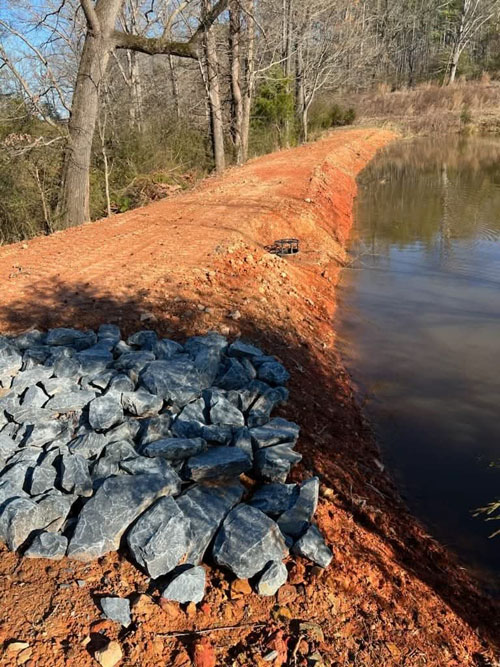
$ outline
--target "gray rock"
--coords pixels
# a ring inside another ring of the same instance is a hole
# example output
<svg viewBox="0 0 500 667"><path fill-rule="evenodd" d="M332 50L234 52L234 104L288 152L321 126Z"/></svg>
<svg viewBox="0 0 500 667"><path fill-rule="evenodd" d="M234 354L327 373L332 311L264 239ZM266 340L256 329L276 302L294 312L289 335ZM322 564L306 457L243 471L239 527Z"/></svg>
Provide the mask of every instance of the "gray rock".
<svg viewBox="0 0 500 667"><path fill-rule="evenodd" d="M7 377L16 375L22 366L23 358L19 351L5 339L0 339L0 377Z"/></svg>
<svg viewBox="0 0 500 667"><path fill-rule="evenodd" d="M35 385L27 389L23 397L22 404L23 408L30 407L39 408L43 407L46 402L50 399L41 388Z"/></svg>
<svg viewBox="0 0 500 667"><path fill-rule="evenodd" d="M98 330L97 336L98 340L111 340L116 344L120 341L121 337L121 332L119 326L112 324L101 324Z"/></svg>
<svg viewBox="0 0 500 667"><path fill-rule="evenodd" d="M10 551L14 551L21 547L37 530L44 528L44 518L39 510L38 505L31 499L24 497L15 497L5 504L0 514L0 541L5 542Z"/></svg>
<svg viewBox="0 0 500 667"><path fill-rule="evenodd" d="M142 423L141 430L139 434L139 442L144 446L152 442L162 439L170 437L171 435L170 427L172 419L169 414L163 414L156 417L145 419Z"/></svg>
<svg viewBox="0 0 500 667"><path fill-rule="evenodd" d="M49 532L57 533L62 529L73 506L78 497L70 494L64 494L54 489L36 501L40 512L44 519L44 529Z"/></svg>
<svg viewBox="0 0 500 667"><path fill-rule="evenodd" d="M289 447L293 447L298 438L300 429L298 425L283 418L274 418L268 423L262 426L254 427L250 429L250 434L255 445L258 449L278 444L289 443Z"/></svg>
<svg viewBox="0 0 500 667"><path fill-rule="evenodd" d="M126 420L106 433L107 440L111 443L120 440L127 440L131 441L135 439L141 428L139 421L135 419L127 418Z"/></svg>
<svg viewBox="0 0 500 667"><path fill-rule="evenodd" d="M228 513L242 498L244 489L240 482L223 485L196 485L192 487L176 499L177 504L190 524L191 534L191 542L188 549L185 562L191 564L196 565L201 562L206 551L220 525Z"/></svg>
<svg viewBox="0 0 500 667"><path fill-rule="evenodd" d="M124 392L133 392L135 389L135 385L128 375L121 373L117 373L111 380L109 384L109 391Z"/></svg>
<svg viewBox="0 0 500 667"><path fill-rule="evenodd" d="M161 339L154 345L153 351L155 355L158 360L166 360L170 359L176 355L183 352L183 346L176 342L168 339Z"/></svg>
<svg viewBox="0 0 500 667"><path fill-rule="evenodd" d="M55 376L61 378L70 378L74 379L80 377L82 374L82 370L80 362L76 358L65 356L60 356L53 361L48 367L52 370Z"/></svg>
<svg viewBox="0 0 500 667"><path fill-rule="evenodd" d="M107 394L96 398L89 404L89 423L95 430L100 431L106 430L123 421L123 409L117 395Z"/></svg>
<svg viewBox="0 0 500 667"><path fill-rule="evenodd" d="M133 334L127 339L127 343L129 346L142 348L143 350L153 351L157 342L158 342L158 337L155 331L149 330L143 330Z"/></svg>
<svg viewBox="0 0 500 667"><path fill-rule="evenodd" d="M21 405L21 406L6 411L18 424L23 425L31 424L32 425L38 424L50 421L52 417L51 411L41 408Z"/></svg>
<svg viewBox="0 0 500 667"><path fill-rule="evenodd" d="M246 453L252 462L253 460L253 447L250 432L248 428L244 427L235 431L232 438L231 445L237 447Z"/></svg>
<svg viewBox="0 0 500 667"><path fill-rule="evenodd" d="M289 554L284 538L275 522L259 510L246 504L240 504L229 513L223 523L215 539L213 550L213 555L217 563L228 568L239 578L249 578L261 571L269 561L279 561Z"/></svg>
<svg viewBox="0 0 500 667"><path fill-rule="evenodd" d="M82 331L69 328L56 328L50 330L47 334L45 342L47 345L54 346L71 346L78 350L84 349L94 344L96 340L96 336L94 332L88 331Z"/></svg>
<svg viewBox="0 0 500 667"><path fill-rule="evenodd" d="M229 346L227 353L229 357L246 358L251 358L255 356L262 356L262 351L258 348L250 344L244 342L240 340L237 340Z"/></svg>
<svg viewBox="0 0 500 667"><path fill-rule="evenodd" d="M250 500L249 504L257 508L273 518L277 517L287 511L294 503L298 497L298 486L294 484L270 483L272 484L265 484L257 489Z"/></svg>
<svg viewBox="0 0 500 667"><path fill-rule="evenodd" d="M31 496L39 495L49 491L55 487L56 477L56 469L51 465L41 465L35 467L32 472L29 491Z"/></svg>
<svg viewBox="0 0 500 667"><path fill-rule="evenodd" d="M206 583L206 573L203 567L199 566L195 566L185 570L175 577L165 589L162 594L163 598L176 601L180 603L185 603L192 602L197 603L201 602L204 596Z"/></svg>
<svg viewBox="0 0 500 667"><path fill-rule="evenodd" d="M274 596L280 587L286 583L288 576L288 571L282 560L277 561L273 561L268 564L260 577L257 584L257 591L259 595L268 596Z"/></svg>
<svg viewBox="0 0 500 667"><path fill-rule="evenodd" d="M52 369L42 366L36 366L31 369L24 370L15 377L14 378L12 384L12 390L19 395L28 388L33 386L40 382L44 382L48 380L52 373Z"/></svg>
<svg viewBox="0 0 500 667"><path fill-rule="evenodd" d="M15 453L18 447L17 443L10 437L6 434L0 432L0 463L5 461L11 456Z"/></svg>
<svg viewBox="0 0 500 667"><path fill-rule="evenodd" d="M107 434L97 433L92 430L80 434L69 443L68 448L72 454L78 454L84 458L89 459L95 456L99 456L104 448L109 442Z"/></svg>
<svg viewBox="0 0 500 667"><path fill-rule="evenodd" d="M158 498L165 495L174 495L180 491L180 484L172 484L172 480L161 476L144 474L140 475L107 478L94 495L85 505L80 513L74 534L69 544L68 557L88 562L118 548L122 536L132 522Z"/></svg>
<svg viewBox="0 0 500 667"><path fill-rule="evenodd" d="M221 479L236 476L251 469L252 463L248 456L243 451L233 447L212 447L207 451L196 456L191 457L187 462L185 470L188 479L196 481Z"/></svg>
<svg viewBox="0 0 500 667"><path fill-rule="evenodd" d="M31 447L41 447L57 439L66 429L65 423L53 420L48 422L34 425L25 439L24 444Z"/></svg>
<svg viewBox="0 0 500 667"><path fill-rule="evenodd" d="M106 617L111 620L120 623L122 626L127 627L131 624L130 603L128 599L117 597L104 597L100 599L100 605L103 612Z"/></svg>
<svg viewBox="0 0 500 667"><path fill-rule="evenodd" d="M290 378L290 375L283 365L276 361L267 361L258 367L257 371L257 375L259 379L273 385L283 385L287 383Z"/></svg>
<svg viewBox="0 0 500 667"><path fill-rule="evenodd" d="M321 567L326 568L330 563L333 557L331 549L327 546L323 537L318 529L315 525L311 525L301 538L294 544L292 551L297 554L307 558Z"/></svg>
<svg viewBox="0 0 500 667"><path fill-rule="evenodd" d="M191 534L189 522L173 498L169 497L159 498L155 504L142 514L127 534L127 544L136 562L154 579L171 572L185 557L191 540Z"/></svg>
<svg viewBox="0 0 500 667"><path fill-rule="evenodd" d="M167 460L174 461L184 460L184 459L195 456L207 450L207 445L206 441L200 438L187 439L179 438L167 438L152 442L144 447L143 452L147 457L161 457Z"/></svg>
<svg viewBox="0 0 500 667"><path fill-rule="evenodd" d="M179 359L175 357L169 360L150 362L141 376L141 382L148 391L176 405L185 405L199 396L205 387L193 362L187 358L183 358L183 355L179 355Z"/></svg>
<svg viewBox="0 0 500 667"><path fill-rule="evenodd" d="M101 361L107 363L112 363L114 359L110 350L113 348L113 344L109 344L105 341L101 341L96 344L78 353L77 358L79 362L83 363L83 367L88 367L86 363L88 360Z"/></svg>
<svg viewBox="0 0 500 667"><path fill-rule="evenodd" d="M208 387L212 385L218 373L221 359L221 355L219 350L215 348L206 346L202 346L195 356L194 359L194 365L197 370L203 386Z"/></svg>
<svg viewBox="0 0 500 667"><path fill-rule="evenodd" d="M184 349L193 356L196 356L203 348L211 348L221 352L225 351L228 345L226 338L217 332L209 332L208 334L201 336L196 336L188 338L184 345Z"/></svg>
<svg viewBox="0 0 500 667"><path fill-rule="evenodd" d="M283 533L295 538L302 534L306 529L311 521L316 511L318 502L319 492L319 480L316 476L300 484L299 493L291 507L282 514L278 521L278 525Z"/></svg>
<svg viewBox="0 0 500 667"><path fill-rule="evenodd" d="M246 386L251 379L250 376L244 366L236 358L229 358L228 363L225 370L220 377L216 380L216 384L219 388L227 390L240 389Z"/></svg>
<svg viewBox="0 0 500 667"><path fill-rule="evenodd" d="M46 334L36 329L32 329L16 336L15 341L16 347L21 350L27 349L34 345L43 344L45 340Z"/></svg>
<svg viewBox="0 0 500 667"><path fill-rule="evenodd" d="M106 369L89 380L89 384L102 390L106 390L108 387L112 379L116 377L119 374L114 370L110 369Z"/></svg>
<svg viewBox="0 0 500 667"><path fill-rule="evenodd" d="M202 433L205 426L202 422L194 421L189 421L179 418L172 423L171 428L172 435L178 438L189 439L198 438L202 436Z"/></svg>
<svg viewBox="0 0 500 667"><path fill-rule="evenodd" d="M137 456L134 458L127 459L120 462L120 468L129 474L141 474L145 473L159 475L176 475L176 473L165 459L160 457L151 458L144 456Z"/></svg>
<svg viewBox="0 0 500 667"><path fill-rule="evenodd" d="M198 422L202 424L206 424L207 422L205 415L205 401L202 397L186 405L185 405L179 414L176 421L182 420L188 422Z"/></svg>
<svg viewBox="0 0 500 667"><path fill-rule="evenodd" d="M233 439L233 427L229 426L211 425L201 427L201 433L202 437L209 442L227 446L230 445Z"/></svg>
<svg viewBox="0 0 500 667"><path fill-rule="evenodd" d="M44 409L53 415L58 414L63 414L69 412L74 412L83 410L95 397L95 391L65 391L56 394L49 400Z"/></svg>
<svg viewBox="0 0 500 667"><path fill-rule="evenodd" d="M303 456L294 451L286 444L281 444L256 450L254 458L254 468L259 477L264 480L272 482L285 482L290 471L292 465L301 461Z"/></svg>
<svg viewBox="0 0 500 667"><path fill-rule="evenodd" d="M118 360L115 362L114 367L119 370L127 371L134 370L139 372L151 362L155 361L155 356L153 352L149 351L132 351L130 352L126 352L120 356Z"/></svg>
<svg viewBox="0 0 500 667"><path fill-rule="evenodd" d="M129 391L121 393L121 402L124 409L134 416L142 416L140 417L152 416L159 413L163 406L163 400L162 398L150 393L143 388L140 388L136 391Z"/></svg>
<svg viewBox="0 0 500 667"><path fill-rule="evenodd" d="M70 377L66 378L60 377L51 378L42 380L41 383L46 393L51 397L57 394L64 394L68 392L73 392L81 390L75 379ZM46 369L50 372L52 369Z"/></svg>
<svg viewBox="0 0 500 667"><path fill-rule="evenodd" d="M92 481L89 472L89 466L87 460L78 454L68 454L62 456L61 467L61 485L63 489L69 493L73 493L79 496L88 497L92 496L93 490Z"/></svg>
<svg viewBox="0 0 500 667"><path fill-rule="evenodd" d="M260 426L266 424L270 419L270 415L276 406L284 403L288 400L289 394L288 390L284 387L275 387L273 388L269 388L255 400L248 413L247 420L248 427Z"/></svg>
<svg viewBox="0 0 500 667"><path fill-rule="evenodd" d="M222 397L215 397L210 408L210 420L213 424L218 425L245 426L245 419L243 414L239 409L235 407L226 399Z"/></svg>
<svg viewBox="0 0 500 667"><path fill-rule="evenodd" d="M30 558L43 558L53 560L60 560L65 556L68 542L67 538L65 536L55 533L43 532L36 535L28 549L24 552L24 556Z"/></svg>
<svg viewBox="0 0 500 667"><path fill-rule="evenodd" d="M249 412L252 408L256 401L272 389L279 389L277 388L272 388L267 384L259 380L254 379L240 389L238 391L240 398L240 404L241 410L245 413ZM280 390L284 390L284 388L279 388Z"/></svg>

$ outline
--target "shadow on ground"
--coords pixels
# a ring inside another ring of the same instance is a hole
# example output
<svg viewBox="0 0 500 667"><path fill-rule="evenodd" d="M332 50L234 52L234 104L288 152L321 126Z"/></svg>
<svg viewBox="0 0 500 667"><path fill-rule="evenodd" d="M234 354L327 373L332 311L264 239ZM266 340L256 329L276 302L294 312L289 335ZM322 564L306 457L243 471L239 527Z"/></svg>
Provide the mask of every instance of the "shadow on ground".
<svg viewBox="0 0 500 667"><path fill-rule="evenodd" d="M18 332L33 327L44 329L56 326L96 328L102 323L117 323L125 336L141 328L153 328L161 335L182 340L186 336L229 327L232 335L239 334L261 345L265 352L274 354L286 364L291 374L291 400L283 410L283 415L300 423L301 435L298 448L304 455L303 463L293 473L295 477L316 473L335 494L322 518L322 527L327 535L332 532L325 523L328 516L333 519L340 511L354 518L354 524L361 529L344 534L347 544L341 548L351 554L351 564L362 563L365 569L371 565L390 586L398 609L409 615L412 607L416 616L413 620L417 623L420 600L401 600L408 588L394 568L394 561L405 571L416 577L482 637L499 647L498 606L480 592L444 549L437 545L409 515L392 484L373 464L373 458L379 456L369 431L357 409L338 360L322 358L318 340L302 342L287 325L283 324L271 330L266 322L245 317L245 312L236 322L227 317L227 303L223 309L208 312L174 292L153 303L148 293L139 291L122 298L96 290L91 284L37 284L28 301L25 297L3 308L1 316L7 330ZM382 599L375 587L360 576L354 606L371 597L379 610L386 610L392 606L392 600ZM442 625L443 642L447 641L447 627ZM422 595L427 597L426 589L413 588ZM357 576L355 570L352 574L353 583ZM336 618L328 620L335 625Z"/></svg>

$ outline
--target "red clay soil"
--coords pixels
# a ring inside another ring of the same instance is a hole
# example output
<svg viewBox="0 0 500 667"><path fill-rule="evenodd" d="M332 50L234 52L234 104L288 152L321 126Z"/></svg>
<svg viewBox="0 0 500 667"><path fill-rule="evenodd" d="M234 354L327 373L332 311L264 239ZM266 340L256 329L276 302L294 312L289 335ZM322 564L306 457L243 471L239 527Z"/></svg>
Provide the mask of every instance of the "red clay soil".
<svg viewBox="0 0 500 667"><path fill-rule="evenodd" d="M299 447L305 458L293 473L295 480L318 473L322 482L317 520L335 554L331 566L324 571L299 558L289 558L289 583L273 598L261 598L251 592L245 582L236 584L228 574L208 568L210 582L204 602L197 606L161 602L158 593L124 555L111 554L90 565L69 561L24 560L2 548L0 563L0 626L1 664L24 664L42 667L95 665L94 653L109 640L117 640L123 653L123 664L144 666L283 665L437 665L442 666L493 665L498 654L498 606L481 593L465 570L411 517L380 462L380 453L354 399L353 392L335 348L335 288L351 224L356 175L393 135L387 131L359 129L336 132L316 143L256 159L244 167L232 169L221 178L208 179L192 191L116 217L0 249L1 301L0 330L16 332L32 327L60 326L95 327L104 322L117 322L126 334L148 325L175 339L216 329L233 337L243 335L279 357L291 371L291 399L281 413L301 424ZM133 625L126 631L101 618L95 601L107 593L133 599ZM266 254L264 245L285 236L300 237L301 253L286 260ZM15 640L30 644L23 648L11 643Z"/></svg>

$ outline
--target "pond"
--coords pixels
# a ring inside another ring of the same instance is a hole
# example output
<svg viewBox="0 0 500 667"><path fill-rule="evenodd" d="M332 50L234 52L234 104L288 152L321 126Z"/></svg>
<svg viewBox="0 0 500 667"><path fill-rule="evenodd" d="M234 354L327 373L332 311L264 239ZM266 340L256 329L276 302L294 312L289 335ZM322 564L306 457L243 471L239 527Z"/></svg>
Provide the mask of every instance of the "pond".
<svg viewBox="0 0 500 667"><path fill-rule="evenodd" d="M461 559L490 589L500 591L500 537L487 539L500 524L473 517L472 510L500 498L500 468L491 467L492 462L500 462L500 140L493 138L470 138L416 139L395 143L383 151L360 176L350 264L344 271L339 292L338 327L342 355L377 435L387 466L412 510L434 536L457 553Z"/></svg>

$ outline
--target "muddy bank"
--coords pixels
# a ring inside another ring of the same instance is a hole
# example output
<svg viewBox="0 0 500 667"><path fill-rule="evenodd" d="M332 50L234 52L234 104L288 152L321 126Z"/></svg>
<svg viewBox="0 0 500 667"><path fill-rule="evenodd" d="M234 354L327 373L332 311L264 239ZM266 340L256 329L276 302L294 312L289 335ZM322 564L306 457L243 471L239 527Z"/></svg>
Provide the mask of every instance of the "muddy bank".
<svg viewBox="0 0 500 667"><path fill-rule="evenodd" d="M291 373L291 400L281 414L300 423L302 434L298 446L305 459L293 474L296 480L319 473L323 484L317 519L335 553L332 565L324 572L299 559L289 559L290 581L277 598L261 599L213 569L208 574L213 586L200 606L159 605L159 594L129 561L115 554L89 566L71 562L24 561L2 549L0 564L2 599L0 641L20 640L30 643L32 665L92 665L103 636L121 643L125 664L146 665L160 664L189 665L196 655L208 658L195 664L266 665L262 657L277 650L274 665L314 664L313 655L325 664L448 665L487 664L496 635L498 612L447 553L428 536L406 510L381 463L378 449L356 406L350 384L336 352L332 318L335 307L335 287L351 224L356 174L393 135L384 131L360 129L337 132L315 144L261 158L218 179L208 179L192 192L105 221L0 249L0 277L3 286L0 328L16 332L32 326L98 326L102 321L118 323L126 335L141 325L178 338L217 329L230 336L248 336L284 362ZM110 621L101 621L95 600L104 595L128 596L135 601L132 627L122 633ZM297 236L301 242L301 254L288 260L269 256L262 246L284 236ZM5 664L16 664L16 657L4 652ZM212 629L201 636L192 630Z"/></svg>

